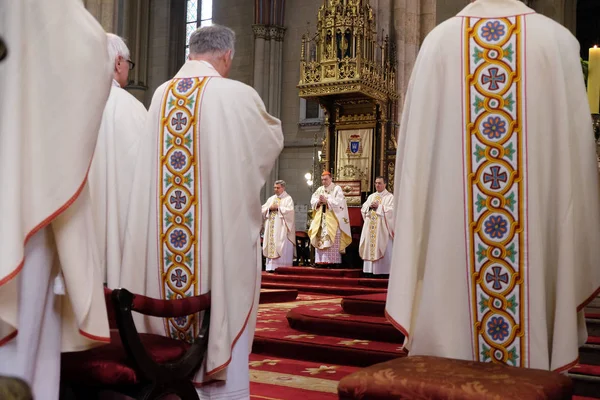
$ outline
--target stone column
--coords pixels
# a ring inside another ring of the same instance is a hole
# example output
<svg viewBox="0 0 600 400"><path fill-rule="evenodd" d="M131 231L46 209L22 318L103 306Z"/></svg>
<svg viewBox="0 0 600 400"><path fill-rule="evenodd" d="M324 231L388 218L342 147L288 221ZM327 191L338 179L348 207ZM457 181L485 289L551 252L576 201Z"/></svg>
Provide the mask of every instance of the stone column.
<svg viewBox="0 0 600 400"><path fill-rule="evenodd" d="M150 2L146 0L127 0L123 6L122 35L125 39L130 51L131 60L135 63L135 68L130 72L127 90L135 96L139 100L144 102L148 88L148 70L150 15Z"/></svg>
<svg viewBox="0 0 600 400"><path fill-rule="evenodd" d="M255 24L253 30L255 38L254 59L254 87L261 97L268 112L275 117L280 118L281 108L281 99L283 55L283 41L285 30L282 26ZM271 173L265 186L261 192L261 197L264 203L269 196L271 185L278 177L279 166L277 161Z"/></svg>
<svg viewBox="0 0 600 400"><path fill-rule="evenodd" d="M393 23L395 38L397 57L397 72L398 76L397 85L399 97L398 106L398 113L401 114L407 87L420 46L427 34L435 27L436 21L436 0L398 0L393 2L394 7L393 12Z"/></svg>
<svg viewBox="0 0 600 400"><path fill-rule="evenodd" d="M116 22L118 17L117 13L119 0L83 0L84 5L89 12L96 18L107 32L115 32L117 24Z"/></svg>

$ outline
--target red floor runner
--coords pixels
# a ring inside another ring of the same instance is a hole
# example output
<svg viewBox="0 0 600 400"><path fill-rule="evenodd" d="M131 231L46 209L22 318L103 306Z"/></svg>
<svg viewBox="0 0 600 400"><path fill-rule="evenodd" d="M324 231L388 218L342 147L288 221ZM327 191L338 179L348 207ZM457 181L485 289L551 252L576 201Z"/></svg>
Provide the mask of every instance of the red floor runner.
<svg viewBox="0 0 600 400"><path fill-rule="evenodd" d="M332 294L340 296L386 292L388 289L381 288L359 287L352 287L315 285L292 283L268 282L263 282L261 286L262 288L277 289L275 288L296 289L300 291L308 292Z"/></svg>
<svg viewBox="0 0 600 400"><path fill-rule="evenodd" d="M570 370L569 371L570 373L574 373L578 374L595 376L600 377L600 365L594 365L578 364Z"/></svg>
<svg viewBox="0 0 600 400"><path fill-rule="evenodd" d="M295 303L283 303L285 304L264 305L260 307L258 317L257 325L253 347L255 353L267 354L291 357L298 359L347 365L366 366L404 356L401 344L397 343L388 343L369 340L351 339L303 332L290 328L285 317L288 311L296 305ZM315 307L339 307L339 298L314 302Z"/></svg>
<svg viewBox="0 0 600 400"><path fill-rule="evenodd" d="M250 361L251 399L265 398L283 400L311 399L322 400L337 399L337 383L345 376L358 370L360 368L303 361L277 357L273 357L257 354L250 354Z"/></svg>
<svg viewBox="0 0 600 400"><path fill-rule="evenodd" d="M301 306L291 309L286 316L290 327L301 331L347 338L362 339L403 344L404 340L404 335L400 332L383 317L356 315L346 314L340 305L329 305L325 306L316 304Z"/></svg>
<svg viewBox="0 0 600 400"><path fill-rule="evenodd" d="M345 312L349 314L375 316L384 316L386 298L388 293L377 293L373 294L350 296L344 297L342 300L341 305Z"/></svg>
<svg viewBox="0 0 600 400"><path fill-rule="evenodd" d="M261 289L260 293L259 304L276 303L294 301L298 295L298 291L294 289Z"/></svg>
<svg viewBox="0 0 600 400"><path fill-rule="evenodd" d="M308 275L317 276L328 276L347 277L356 278L360 277L361 271L357 269L327 269L323 268L301 267L278 267L276 270L276 274Z"/></svg>
<svg viewBox="0 0 600 400"><path fill-rule="evenodd" d="M365 287L387 289L388 285L388 279L359 278L349 277L325 276L299 275L286 274L270 273L262 272L262 282L265 283L292 283L327 286L342 286Z"/></svg>

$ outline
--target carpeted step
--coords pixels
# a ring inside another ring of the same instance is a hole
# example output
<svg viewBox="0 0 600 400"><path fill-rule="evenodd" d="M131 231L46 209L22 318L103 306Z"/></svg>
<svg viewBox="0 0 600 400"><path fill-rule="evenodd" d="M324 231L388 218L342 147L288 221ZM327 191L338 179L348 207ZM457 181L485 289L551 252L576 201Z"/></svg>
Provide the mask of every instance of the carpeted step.
<svg viewBox="0 0 600 400"><path fill-rule="evenodd" d="M351 339L329 335L321 335L299 331L290 327L285 317L288 312L295 307L293 303L284 303L276 306L266 305L261 305L258 311L258 317L253 346L253 353L282 357L292 357L299 360L357 366L362 367L404 356L402 345L395 343L381 342L362 339ZM334 299L312 301L310 304L316 307L340 306L340 298Z"/></svg>
<svg viewBox="0 0 600 400"><path fill-rule="evenodd" d="M579 348L579 359L580 363L590 365L595 365L600 366L600 337L594 336L589 336L585 344Z"/></svg>
<svg viewBox="0 0 600 400"><path fill-rule="evenodd" d="M278 267L275 272L275 274L282 274L322 276L342 277L355 278L359 278L362 270L356 269L328 269L324 268L302 267Z"/></svg>
<svg viewBox="0 0 600 400"><path fill-rule="evenodd" d="M388 290L383 288L355 287L327 286L323 285L297 284L291 283L263 282L260 288L273 289L296 289L301 292L334 294L336 295L343 296L363 294L378 293L386 292Z"/></svg>
<svg viewBox="0 0 600 400"><path fill-rule="evenodd" d="M599 315L592 313L585 313L586 320L586 324L589 336L596 336L596 337L600 336L600 315Z"/></svg>
<svg viewBox="0 0 600 400"><path fill-rule="evenodd" d="M598 296L592 300L587 306L590 307L600 308L600 296Z"/></svg>
<svg viewBox="0 0 600 400"><path fill-rule="evenodd" d="M262 282L273 282L323 285L328 286L343 286L366 287L387 289L388 285L388 279L356 278L321 276L281 274L283 275L262 272Z"/></svg>
<svg viewBox="0 0 600 400"><path fill-rule="evenodd" d="M360 295L345 297L342 300L341 305L344 311L349 314L355 315L378 316L383 317L384 315L387 293L378 293L374 294Z"/></svg>
<svg viewBox="0 0 600 400"><path fill-rule="evenodd" d="M294 289L261 289L260 293L259 304L286 302L294 301L298 295L298 290Z"/></svg>
<svg viewBox="0 0 600 400"><path fill-rule="evenodd" d="M357 339L361 339L402 344L404 340L404 335L400 332L383 317L366 316L346 314L340 305L313 305L295 307L287 313L286 317L291 328L305 332Z"/></svg>
<svg viewBox="0 0 600 400"><path fill-rule="evenodd" d="M578 364L569 371L569 375L574 383L574 395L581 396L586 396L597 397L600 393L600 366L594 365Z"/></svg>

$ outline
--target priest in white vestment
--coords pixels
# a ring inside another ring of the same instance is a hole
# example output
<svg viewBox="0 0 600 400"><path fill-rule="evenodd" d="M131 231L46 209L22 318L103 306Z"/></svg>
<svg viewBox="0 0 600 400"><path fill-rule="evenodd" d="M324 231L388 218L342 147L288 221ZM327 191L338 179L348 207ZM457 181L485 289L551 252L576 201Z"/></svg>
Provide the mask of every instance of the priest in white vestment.
<svg viewBox="0 0 600 400"><path fill-rule="evenodd" d="M281 180L277 180L274 184L274 195L270 197L262 207L262 214L265 221L264 227L263 246L263 255L266 259L266 271L273 271L280 266L292 266L293 262L295 239L295 216L294 203L292 197L285 191L286 185L285 181Z"/></svg>
<svg viewBox="0 0 600 400"><path fill-rule="evenodd" d="M387 191L385 178L380 176L375 179L375 184L376 192L370 195L362 206L361 211L364 222L359 245L359 254L364 261L363 268L363 272L375 275L386 275L390 273L391 257L393 245L394 229L394 222L393 218L394 210L394 198L393 194Z"/></svg>
<svg viewBox="0 0 600 400"><path fill-rule="evenodd" d="M0 209L0 368L0 375L18 376L29 384L36 399L55 400L59 398L60 351L80 351L109 342L109 329L89 194L86 178L95 146L103 110L110 89L111 71L106 51L106 37L102 28L78 0L21 0L1 2L0 35L6 42L9 56L0 63Z"/></svg>
<svg viewBox="0 0 600 400"><path fill-rule="evenodd" d="M256 317L261 274L260 233L262 223L260 193L264 183L283 147L283 137L280 121L267 113L260 97L254 89L237 81L226 79L230 69L234 50L234 33L229 28L213 25L200 28L191 35L189 59L173 79L156 89L148 115L146 136L140 149L134 179L126 232L121 279L121 285L134 292L165 299L180 298L210 292L212 298L208 347L204 367L193 379L201 398L249 398L248 358ZM196 317L165 319L139 317L136 322L140 330L192 341L198 333L200 318Z"/></svg>
<svg viewBox="0 0 600 400"><path fill-rule="evenodd" d="M114 67L114 74L110 94L103 115L95 151L89 174L89 181L94 213L94 222L103 271L104 280L109 288L120 288L120 272L124 232L137 151L143 134L147 112L142 103L124 89L128 82L128 75L134 64L130 61L130 52L122 38L110 33L107 36L109 60Z"/></svg>
<svg viewBox="0 0 600 400"><path fill-rule="evenodd" d="M600 282L600 199L591 120L580 63L578 42L566 28L534 11L518 0L478 0L434 29L423 42L409 85L401 122L395 174L395 236L386 312L390 320L408 337L405 345L410 355L433 355L451 358L503 363L514 366L563 371L577 363L579 346L585 342L587 335L581 309L597 295Z"/></svg>
<svg viewBox="0 0 600 400"><path fill-rule="evenodd" d="M313 218L308 232L311 243L315 249L315 264L320 265L338 265L342 263L341 255L352 241L347 204L341 187L333 183L330 172L324 171L321 177L322 186L319 187L311 197L311 206L314 211Z"/></svg>

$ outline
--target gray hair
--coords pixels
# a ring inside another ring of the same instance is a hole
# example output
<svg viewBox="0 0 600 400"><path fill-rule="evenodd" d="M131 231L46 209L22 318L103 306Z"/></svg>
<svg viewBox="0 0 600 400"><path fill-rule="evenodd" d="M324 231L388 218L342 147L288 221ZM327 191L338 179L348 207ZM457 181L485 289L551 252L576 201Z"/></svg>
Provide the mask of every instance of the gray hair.
<svg viewBox="0 0 600 400"><path fill-rule="evenodd" d="M191 34L189 44L190 54L201 55L208 54L215 55L219 55L231 50L231 57L233 58L235 47L235 35L234 31L227 27L214 24L215 25L205 26L198 29Z"/></svg>
<svg viewBox="0 0 600 400"><path fill-rule="evenodd" d="M281 185L285 190L286 186L286 182L283 180L277 180L273 183L276 185Z"/></svg>
<svg viewBox="0 0 600 400"><path fill-rule="evenodd" d="M130 52L127 46L122 38L116 35L111 33L107 33L107 45L109 58L113 65L119 56L120 56L127 60L130 59Z"/></svg>

